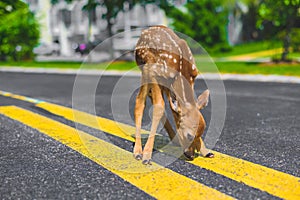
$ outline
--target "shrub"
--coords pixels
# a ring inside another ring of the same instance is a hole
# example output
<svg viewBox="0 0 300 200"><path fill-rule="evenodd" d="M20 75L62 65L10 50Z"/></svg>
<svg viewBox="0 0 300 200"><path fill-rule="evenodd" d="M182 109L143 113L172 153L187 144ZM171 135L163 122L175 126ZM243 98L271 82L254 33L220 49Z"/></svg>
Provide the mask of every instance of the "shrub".
<svg viewBox="0 0 300 200"><path fill-rule="evenodd" d="M294 28L293 30L292 28L291 35L291 46L294 52L300 52L300 28Z"/></svg>
<svg viewBox="0 0 300 200"><path fill-rule="evenodd" d="M33 57L32 49L38 44L39 36L39 26L35 18L33 13L29 11L28 5L21 1L17 0L18 1L6 1L10 3L0 2L0 56L0 60L4 61L9 60L18 60L29 59Z"/></svg>
<svg viewBox="0 0 300 200"><path fill-rule="evenodd" d="M212 1L210 0L196 0L192 1L187 1L187 2L182 9L174 8L170 12L166 13L173 21L172 25L176 31L183 33L191 37L196 41L200 43L206 50L210 51L217 48L223 51L230 51L230 48L227 43L226 36L226 26L228 19L227 15L227 11L222 5L222 0L216 0Z"/></svg>

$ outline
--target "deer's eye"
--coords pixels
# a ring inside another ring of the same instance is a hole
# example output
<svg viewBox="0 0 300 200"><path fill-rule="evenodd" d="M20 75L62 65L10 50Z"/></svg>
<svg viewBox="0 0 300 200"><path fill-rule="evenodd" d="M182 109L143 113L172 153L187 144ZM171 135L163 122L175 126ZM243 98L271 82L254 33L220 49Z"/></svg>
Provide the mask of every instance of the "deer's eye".
<svg viewBox="0 0 300 200"><path fill-rule="evenodd" d="M192 142L194 139L194 135L193 135L189 133L187 135L187 139Z"/></svg>

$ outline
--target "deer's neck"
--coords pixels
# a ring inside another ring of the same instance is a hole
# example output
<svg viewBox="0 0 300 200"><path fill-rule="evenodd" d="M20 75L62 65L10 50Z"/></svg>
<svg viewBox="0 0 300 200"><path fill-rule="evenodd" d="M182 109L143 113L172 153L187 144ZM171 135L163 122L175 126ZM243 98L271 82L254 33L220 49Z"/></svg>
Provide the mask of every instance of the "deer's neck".
<svg viewBox="0 0 300 200"><path fill-rule="evenodd" d="M196 105L194 97L193 81L192 83L183 76L184 75L178 74L175 78L175 79L171 86L172 91L175 95L175 97L180 103L181 101L180 105L185 104Z"/></svg>

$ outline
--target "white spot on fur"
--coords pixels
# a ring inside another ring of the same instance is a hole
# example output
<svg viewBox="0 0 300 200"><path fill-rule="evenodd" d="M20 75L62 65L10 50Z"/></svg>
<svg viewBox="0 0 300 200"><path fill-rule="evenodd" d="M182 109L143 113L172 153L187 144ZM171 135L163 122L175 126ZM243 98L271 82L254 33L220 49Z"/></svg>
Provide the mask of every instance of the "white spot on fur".
<svg viewBox="0 0 300 200"><path fill-rule="evenodd" d="M182 51L178 44L176 42L171 36L169 33L162 29L161 29L169 38L174 45L174 46L178 48L179 53L180 57L180 69L182 66Z"/></svg>
<svg viewBox="0 0 300 200"><path fill-rule="evenodd" d="M197 69L196 68L195 64L193 64L192 67L193 70Z"/></svg>
<svg viewBox="0 0 300 200"><path fill-rule="evenodd" d="M177 62L176 58L173 59L174 63L178 63Z"/></svg>
<svg viewBox="0 0 300 200"><path fill-rule="evenodd" d="M166 69L167 67L167 65L165 60L163 60L163 65Z"/></svg>
<svg viewBox="0 0 300 200"><path fill-rule="evenodd" d="M167 66L164 66L164 72L167 73Z"/></svg>
<svg viewBox="0 0 300 200"><path fill-rule="evenodd" d="M186 91L185 90L184 85L183 80L184 82L184 78L181 78L181 81L182 91ZM184 92L183 93L183 98L184 102L187 102L186 97ZM180 71L180 76L182 76L182 74Z"/></svg>

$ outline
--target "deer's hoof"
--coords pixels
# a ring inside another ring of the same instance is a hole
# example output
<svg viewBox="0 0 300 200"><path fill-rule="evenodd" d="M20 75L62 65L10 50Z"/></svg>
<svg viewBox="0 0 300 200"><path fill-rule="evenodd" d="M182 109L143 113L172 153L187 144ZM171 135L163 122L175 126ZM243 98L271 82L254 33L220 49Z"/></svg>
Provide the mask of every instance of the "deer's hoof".
<svg viewBox="0 0 300 200"><path fill-rule="evenodd" d="M142 163L142 164L147 165L152 165L151 160L151 159L147 160L143 160Z"/></svg>
<svg viewBox="0 0 300 200"><path fill-rule="evenodd" d="M204 156L207 158L213 158L214 156L214 154L210 152Z"/></svg>
<svg viewBox="0 0 300 200"><path fill-rule="evenodd" d="M184 155L186 159L190 161L194 160L194 155L192 153L188 152L184 152Z"/></svg>
<svg viewBox="0 0 300 200"><path fill-rule="evenodd" d="M134 156L136 160L142 160L142 154L135 154Z"/></svg>

